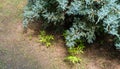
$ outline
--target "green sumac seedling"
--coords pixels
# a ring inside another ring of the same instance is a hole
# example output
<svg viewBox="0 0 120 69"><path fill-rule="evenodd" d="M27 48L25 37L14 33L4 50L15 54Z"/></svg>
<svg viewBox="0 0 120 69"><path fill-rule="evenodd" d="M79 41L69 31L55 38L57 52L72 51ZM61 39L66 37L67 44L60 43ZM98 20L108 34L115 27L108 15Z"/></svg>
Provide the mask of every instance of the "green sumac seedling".
<svg viewBox="0 0 120 69"><path fill-rule="evenodd" d="M24 19L23 23L24 27L27 27L28 24L35 21L40 20L44 21L43 22L44 27L48 27L51 28L51 26L56 26L57 28L57 29L61 27L65 27L67 26L66 32L65 36L66 44L68 47L73 47L77 44L76 40L87 39L85 40L89 43L93 43L93 42L96 38L96 33L100 32L101 30L102 29L104 33L107 33L114 36L115 40L115 42L114 42L117 49L120 49L120 0L28 0L28 3L26 7L25 6L24 15ZM35 22L34 24L36 24Z"/></svg>
<svg viewBox="0 0 120 69"><path fill-rule="evenodd" d="M75 56L69 56L65 58L65 61L69 61L71 63L75 64L76 63L80 63L82 60L79 58Z"/></svg>
<svg viewBox="0 0 120 69"><path fill-rule="evenodd" d="M39 41L37 42L42 42L43 43L48 47L52 45L51 41L52 42L54 40L54 36L52 35L47 35L45 31L41 31L39 37Z"/></svg>
<svg viewBox="0 0 120 69"><path fill-rule="evenodd" d="M85 47L82 41L81 41L75 46L77 47L72 47L68 48L68 53L71 55L83 54L85 52L83 51Z"/></svg>

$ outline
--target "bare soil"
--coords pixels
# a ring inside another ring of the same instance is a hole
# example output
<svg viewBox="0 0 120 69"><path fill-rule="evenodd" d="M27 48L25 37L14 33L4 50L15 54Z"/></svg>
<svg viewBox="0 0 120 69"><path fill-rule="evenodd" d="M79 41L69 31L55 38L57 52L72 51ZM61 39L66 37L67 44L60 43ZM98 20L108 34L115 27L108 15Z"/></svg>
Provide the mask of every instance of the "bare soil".
<svg viewBox="0 0 120 69"><path fill-rule="evenodd" d="M57 37L52 46L48 48L44 45L40 43L37 42L38 38L37 35L36 35L31 31L26 34L24 34L22 33L23 29L22 24L22 13L23 8L26 3L26 1L24 0L0 0L0 69L120 69L120 52L114 49L113 43L109 42L110 41L103 43L97 42L91 45L87 45L86 50L85 48L84 54L80 55L79 55L82 60L82 62L74 65L71 65L66 62L64 62L64 58L68 55L67 52L64 42L61 38L62 37ZM98 41L103 41L99 39L98 39Z"/></svg>

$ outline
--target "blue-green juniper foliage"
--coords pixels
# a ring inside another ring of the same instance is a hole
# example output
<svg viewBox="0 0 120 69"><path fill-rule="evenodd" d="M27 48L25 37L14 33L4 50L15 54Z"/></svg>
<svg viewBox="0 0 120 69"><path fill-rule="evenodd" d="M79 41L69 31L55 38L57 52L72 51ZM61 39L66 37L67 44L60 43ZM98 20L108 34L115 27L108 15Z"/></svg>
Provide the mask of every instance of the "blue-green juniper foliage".
<svg viewBox="0 0 120 69"><path fill-rule="evenodd" d="M49 26L51 24L61 26L64 24L67 24L66 22L65 20L67 19L66 16L67 15L68 17L72 17L72 22L71 20L68 24L71 24L72 26L67 30L65 34L66 44L68 47L72 47L76 45L77 44L76 40L80 40L84 38L89 43L94 43L92 42L96 39L95 32L100 32L96 29L103 28L104 30L104 32L109 34L115 36L115 45L117 49L120 49L120 0L28 0L28 3L24 10L24 19L23 23L24 27L27 27L28 23L30 23L40 19L42 19L45 26Z"/></svg>

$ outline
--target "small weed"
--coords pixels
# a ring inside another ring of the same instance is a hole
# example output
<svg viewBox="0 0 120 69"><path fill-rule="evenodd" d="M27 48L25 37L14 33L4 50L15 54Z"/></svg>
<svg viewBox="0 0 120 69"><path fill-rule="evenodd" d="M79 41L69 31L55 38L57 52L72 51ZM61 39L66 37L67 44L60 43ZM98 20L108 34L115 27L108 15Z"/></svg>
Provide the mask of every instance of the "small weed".
<svg viewBox="0 0 120 69"><path fill-rule="evenodd" d="M74 64L77 63L81 62L82 60L79 58L75 56L67 56L69 57L65 58L65 60L70 62Z"/></svg>
<svg viewBox="0 0 120 69"><path fill-rule="evenodd" d="M30 41L31 39L32 41L32 35L31 35L28 37Z"/></svg>
<svg viewBox="0 0 120 69"><path fill-rule="evenodd" d="M64 59L74 64L77 63L81 62L83 60L80 58L76 57L77 54L81 54L84 53L83 50L85 47L82 41L79 40L78 44L79 42L78 46L74 47L68 48L68 51L70 56L69 56L66 58Z"/></svg>
<svg viewBox="0 0 120 69"><path fill-rule="evenodd" d="M45 31L41 31L39 37L39 42L40 42L44 43L47 47L51 46L51 42L54 40L54 36L52 35L47 35Z"/></svg>
<svg viewBox="0 0 120 69"><path fill-rule="evenodd" d="M76 47L69 48L68 50L69 54L74 55L82 53L84 53L83 50L85 47L82 43L80 44Z"/></svg>

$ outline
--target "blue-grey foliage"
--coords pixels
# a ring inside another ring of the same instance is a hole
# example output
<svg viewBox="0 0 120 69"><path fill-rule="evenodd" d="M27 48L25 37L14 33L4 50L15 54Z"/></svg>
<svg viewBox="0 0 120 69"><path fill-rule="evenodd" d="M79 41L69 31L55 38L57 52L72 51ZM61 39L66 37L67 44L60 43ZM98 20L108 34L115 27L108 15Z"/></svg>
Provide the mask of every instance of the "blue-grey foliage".
<svg viewBox="0 0 120 69"><path fill-rule="evenodd" d="M104 28L104 32L112 35L115 36L116 40L115 41L115 45L119 50L120 48L120 1L118 0L28 0L28 3L26 7L25 6L24 15L24 19L23 23L24 27L27 27L27 24L37 20L42 19L44 22L44 24L51 24L51 23L55 25L59 25L63 23L65 24L66 15L71 16L73 17L72 26L67 30L65 34L66 44L69 47L75 46L77 44L76 40L79 40L84 38L89 43L93 43L93 40L94 42L96 36L95 35L96 30L97 32L99 31L95 29Z"/></svg>

